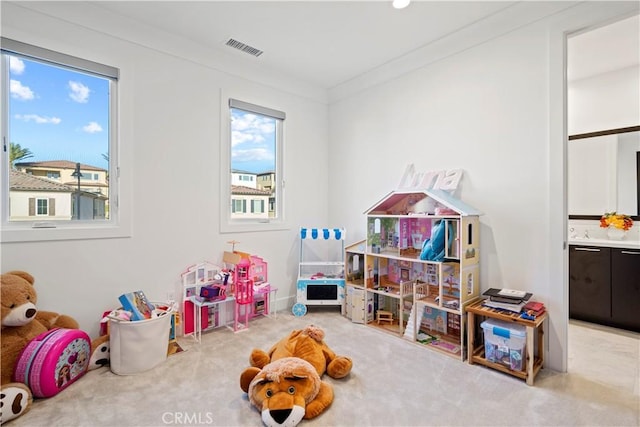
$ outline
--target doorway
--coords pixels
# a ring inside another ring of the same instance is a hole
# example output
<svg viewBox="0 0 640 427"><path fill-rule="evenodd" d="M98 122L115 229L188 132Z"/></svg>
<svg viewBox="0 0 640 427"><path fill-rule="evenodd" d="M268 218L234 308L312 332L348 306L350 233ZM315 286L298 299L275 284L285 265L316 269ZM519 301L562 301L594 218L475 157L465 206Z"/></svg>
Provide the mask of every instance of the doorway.
<svg viewBox="0 0 640 427"><path fill-rule="evenodd" d="M567 132L569 136L605 133L616 134L615 130L638 127L640 114L638 53L640 49L638 39L640 24L640 15L633 15L608 24L569 35L566 40L567 66L566 94L567 100ZM620 387L626 387L629 369L637 368L638 334L624 330L568 319L568 357L567 370L596 382L604 382ZM570 182L567 189L569 244L575 239L585 239L589 232L599 231L599 217L606 212L616 209L632 215L640 228L638 203L637 172L629 178L620 178L616 169L610 169L612 195L601 196L609 202L600 205L598 200L586 202L585 196L593 191L594 186L586 187L584 194L578 194L580 189L571 185L571 148L567 152L567 173ZM602 348L601 343L611 342L611 346L628 347L632 359L615 361L606 371L606 376L596 360L609 360L605 352L598 355L594 350L593 342L598 342L598 348ZM618 194L632 193L636 198L635 202L618 205ZM616 187L616 181L626 186L621 189ZM576 181L585 181L585 174ZM615 148L611 156L616 159ZM628 188L633 182L636 188ZM613 168L619 164L614 160Z"/></svg>

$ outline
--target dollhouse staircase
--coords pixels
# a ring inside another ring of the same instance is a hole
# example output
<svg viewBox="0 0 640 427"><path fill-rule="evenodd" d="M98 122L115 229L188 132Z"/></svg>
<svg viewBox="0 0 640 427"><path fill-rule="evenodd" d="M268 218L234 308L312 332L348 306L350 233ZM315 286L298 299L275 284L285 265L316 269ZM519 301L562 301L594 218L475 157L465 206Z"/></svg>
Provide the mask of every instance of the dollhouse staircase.
<svg viewBox="0 0 640 427"><path fill-rule="evenodd" d="M415 339L415 328L416 322L415 320L416 314L415 312L417 304L413 304L410 313L406 326L404 333L403 338L413 342Z"/></svg>

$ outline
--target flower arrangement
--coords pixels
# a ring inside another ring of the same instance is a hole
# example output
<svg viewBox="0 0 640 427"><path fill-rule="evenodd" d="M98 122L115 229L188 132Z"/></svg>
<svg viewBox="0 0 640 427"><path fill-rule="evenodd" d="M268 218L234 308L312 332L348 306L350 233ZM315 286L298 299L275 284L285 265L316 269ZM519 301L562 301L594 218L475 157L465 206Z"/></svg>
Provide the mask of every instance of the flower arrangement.
<svg viewBox="0 0 640 427"><path fill-rule="evenodd" d="M603 228L613 227L622 230L626 231L630 229L633 225L633 221L628 215L622 214L618 214L614 211L615 212L606 213L601 217L600 222L600 227Z"/></svg>

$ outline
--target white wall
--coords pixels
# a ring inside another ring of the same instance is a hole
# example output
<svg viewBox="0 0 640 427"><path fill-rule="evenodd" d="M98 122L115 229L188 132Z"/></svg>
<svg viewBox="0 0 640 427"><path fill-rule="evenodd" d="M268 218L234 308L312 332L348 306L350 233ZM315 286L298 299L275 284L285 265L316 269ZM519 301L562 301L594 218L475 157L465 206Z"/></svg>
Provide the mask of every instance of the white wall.
<svg viewBox="0 0 640 427"><path fill-rule="evenodd" d="M330 108L330 152L334 161L330 165L330 206L340 207L330 210L330 219L352 230L351 238L365 237L364 210L397 185L406 164L414 163L418 171L463 168L465 172L459 195L465 202L484 212L481 218L481 288L502 287L531 290L536 298L546 303L550 316L546 334L548 354L547 366L566 371L568 302L567 295L567 257L563 244L566 233L565 130L563 124L563 50L565 34L615 16L616 8L594 4L584 4L575 8L429 65L395 80L332 104Z"/></svg>
<svg viewBox="0 0 640 427"><path fill-rule="evenodd" d="M568 134L572 135L633 126L637 126L640 121L640 68L636 66L622 69L571 82L568 86L568 109L571 113L568 118Z"/></svg>
<svg viewBox="0 0 640 427"><path fill-rule="evenodd" d="M327 220L326 195L328 191L327 168L315 167L313 176L308 173L308 165L296 159L315 159L315 165L327 164L327 105L294 94L286 86L279 90L218 71L219 61L190 45L183 56L198 52L198 58L182 57L174 52L167 53L81 26L44 16L10 4L2 4L2 36L114 66L120 68L120 131L123 147L130 155L121 166L133 188L133 233L132 238L23 243L2 243L1 248L1 272L17 269L27 270L35 276L40 308L70 314L94 337L98 332L98 322L103 311L118 306L118 295L142 288L152 300L165 300L178 283L180 274L187 265L206 260L220 263L223 251L232 249L229 240L237 240L236 249L257 254L269 263L269 279L278 290L282 306L292 301L285 298L295 295L298 255L298 227L302 224L325 225ZM219 174L221 90L226 95L287 112L285 154L287 185L285 196L288 203L287 217L292 229L257 233L219 234L220 179ZM74 15L76 6L72 3L68 16Z"/></svg>

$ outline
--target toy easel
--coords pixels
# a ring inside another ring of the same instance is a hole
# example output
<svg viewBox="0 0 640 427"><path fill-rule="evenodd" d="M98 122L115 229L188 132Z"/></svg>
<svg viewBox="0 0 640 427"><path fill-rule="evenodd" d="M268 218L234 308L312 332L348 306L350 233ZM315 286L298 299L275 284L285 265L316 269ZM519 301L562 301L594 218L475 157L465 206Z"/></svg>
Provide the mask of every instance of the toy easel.
<svg viewBox="0 0 640 427"><path fill-rule="evenodd" d="M223 260L225 264L230 264L234 265L234 278L233 282L235 299L234 328L234 332L248 329L248 324L251 313L251 306L253 303L253 295L254 287L253 281L249 275L249 270L251 263L248 257L244 257L235 251L229 252L224 251ZM239 322L240 316L244 316L244 324ZM235 246L236 241L231 241L227 243L232 243L232 251Z"/></svg>

